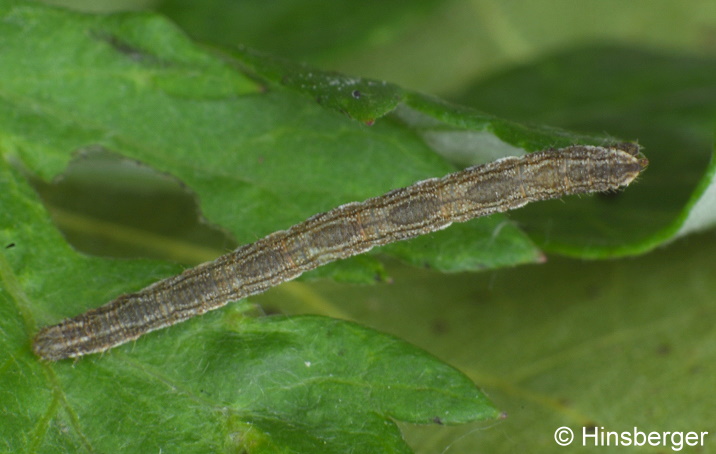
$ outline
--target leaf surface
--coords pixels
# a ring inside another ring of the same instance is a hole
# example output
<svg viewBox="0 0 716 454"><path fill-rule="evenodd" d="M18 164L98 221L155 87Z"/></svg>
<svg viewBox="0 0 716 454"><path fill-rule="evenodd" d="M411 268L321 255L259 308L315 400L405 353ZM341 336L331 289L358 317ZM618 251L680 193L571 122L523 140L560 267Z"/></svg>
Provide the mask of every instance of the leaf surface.
<svg viewBox="0 0 716 454"><path fill-rule="evenodd" d="M386 148L404 155L406 174L451 168L397 125L388 125L375 136L365 136L361 125L285 91L259 95L255 84L223 60L201 51L162 19L148 15L85 16L23 2L1 3L3 58L21 61L20 67L0 69L2 130L1 244L2 318L2 437L5 449L15 452L89 452L178 450L188 452L249 450L253 452L410 452L392 419L424 424L453 423L496 417L499 413L469 379L448 365L398 339L347 322L319 317L254 319L243 315L252 307L245 303L155 335L103 355L51 364L39 362L31 353L30 340L40 325L50 324L182 270L164 261L106 259L75 253L50 222L47 212L21 172L49 179L61 172L79 150L99 148L130 157L176 177L196 192L206 217L240 235L264 234L307 216L323 198L340 185L326 174L337 163L346 175L354 171L338 158L355 147L373 149L377 159ZM306 187L288 179L285 175L325 173ZM257 223L248 227L232 209L246 205ZM332 144L338 136L346 139L347 147L326 146L327 153L316 153L315 143ZM297 150L309 155L306 161L281 162ZM365 189L359 183L336 193L334 198ZM299 187L301 196L275 203ZM402 150L395 135L414 143ZM45 45L26 37L43 36ZM383 171L383 184L393 179ZM263 162L275 163L269 172Z"/></svg>
<svg viewBox="0 0 716 454"><path fill-rule="evenodd" d="M121 448L132 452L170 450L193 452L248 450L252 452L378 452L410 452L391 418L420 424L457 423L495 417L499 414L475 385L458 371L405 342L352 323L318 316L250 318L244 315L252 306L244 304L191 321L170 331L151 334L139 342L74 362L42 363L32 355L29 342L38 325L98 304L119 292L138 289L162 276L178 272L177 266L159 262L94 258L77 254L61 239L34 193L18 173L5 165L1 166L2 244L13 244L0 256L1 299L0 344L4 353L0 369L0 404L4 418L0 429L5 449L12 452L107 452Z"/></svg>
<svg viewBox="0 0 716 454"><path fill-rule="evenodd" d="M509 121L385 83L321 71L246 49L219 53L201 48L161 17L151 14L83 15L23 2L0 2L0 58L15 64L0 66L0 151L2 155L2 255L0 265L3 350L0 401L7 422L0 434L10 452L147 450L284 452L409 452L393 420L436 425L494 418L499 414L468 378L424 352L394 338L351 323L315 317L253 319L247 302L147 337L102 356L50 365L38 363L30 354L29 341L39 326L56 322L181 270L165 261L99 259L74 252L52 226L44 208L23 178L50 180L97 148L136 161L181 183L195 198L203 219L229 233L235 243L245 243L343 203L368 198L422 179L439 176L468 164L573 143L604 143L604 133L585 134ZM506 216L494 216L376 251L415 264L447 271L488 269L543 260L542 252L520 226L546 248L580 257L611 257L647 250L674 236L657 233L689 199L697 228L709 228L713 170L697 186L705 162L703 155L688 165L692 173L667 210L660 211L651 190L630 196L640 184L613 199L575 198L552 204L546 215L529 215L517 225ZM384 274L379 261L365 256L318 270L315 275L366 282ZM153 246L149 236L136 244ZM625 138L641 136L624 129Z"/></svg>
<svg viewBox="0 0 716 454"><path fill-rule="evenodd" d="M552 55L535 64L517 67L474 84L460 96L463 101L515 119L544 122L571 129L586 131L605 131L638 138L650 160L648 171L641 175L637 184L620 194L618 202L630 206L627 211L609 209L609 200L583 202L576 208L581 214L575 219L572 213L566 214L559 203L548 202L537 208L529 206L513 215L525 229L545 250L581 257L602 257L611 253L631 253L647 250L692 232L706 230L715 226L714 173L713 148L714 120L716 116L716 90L712 82L716 72L716 60L712 58L678 55L622 47L594 45Z"/></svg>

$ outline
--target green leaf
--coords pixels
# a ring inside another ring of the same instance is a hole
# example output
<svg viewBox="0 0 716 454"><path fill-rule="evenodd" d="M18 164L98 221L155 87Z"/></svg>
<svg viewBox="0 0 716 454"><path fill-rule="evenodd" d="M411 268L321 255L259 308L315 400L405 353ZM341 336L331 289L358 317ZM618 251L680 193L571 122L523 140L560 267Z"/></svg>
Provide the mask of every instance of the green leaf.
<svg viewBox="0 0 716 454"><path fill-rule="evenodd" d="M287 60L273 57L250 49L242 48L234 53L241 62L262 78L285 86L314 98L317 102L344 113L371 126L377 118L379 118L394 110L403 99L403 92L399 87L385 82L346 76L338 73L322 71Z"/></svg>
<svg viewBox="0 0 716 454"><path fill-rule="evenodd" d="M556 445L553 436L558 427L567 426L580 434L583 426L597 426L612 431L684 431L708 432L703 448L684 446L681 452L710 452L716 445L712 432L713 399L708 398L716 371L716 354L714 257L716 253L716 237L710 232L688 237L644 256L620 260L586 261L553 256L542 266L526 266L483 273L448 274L402 266L387 266L395 282L391 285L355 287L321 281L311 286L312 296L332 303L332 310L392 333L450 360L482 387L499 408L508 415L504 420L453 427L404 427L406 438L418 453L453 452L462 454L524 452L524 446L537 447L528 451L552 453L577 452L640 452L646 449L581 446L581 434L569 448ZM263 306L299 313L310 309L303 299L279 290L260 299ZM669 445L651 450L671 451Z"/></svg>
<svg viewBox="0 0 716 454"><path fill-rule="evenodd" d="M541 268L525 267L480 275L447 276L389 267L396 284L373 289L321 284L312 298L334 303L332 308L397 334L454 361L487 391L509 417L505 422L448 428L436 427L407 428L408 440L422 452L485 452L520 452L527 446L541 452L566 452L551 439L555 429L565 424L577 431L584 425L597 425L612 430L710 430L708 421L713 419L710 399L714 361L712 320L714 235L708 233L674 242L641 258L593 263L553 258ZM712 39L715 3L664 0L591 2L588 8L574 2L549 0L532 2L447 2L426 20L381 42L364 41L346 53L341 43L326 39L321 50L310 49L306 55L324 67L371 75L432 92L453 94L452 100L518 121L547 124L640 140L652 164L639 181L614 202L640 192L639 201L629 205L642 222L614 218L610 207L596 212L596 230L611 230L613 238L623 244L626 234L644 238L631 252L644 251L673 237L685 215L716 212L706 196L713 187L713 164L706 166L713 149ZM561 250L584 257L584 222L565 212L565 203L555 202L511 214L548 251ZM481 98L493 98L489 103L464 96L464 84L477 80ZM311 37L317 32L296 23L283 28ZM684 448L682 452L712 451L714 439L707 435L705 448ZM269 302L288 298L296 287L267 296ZM302 312L301 299L292 298L281 307ZM523 62L524 78L510 79L510 69ZM623 47L582 45L597 41L616 43ZM714 224L697 217L699 229ZM463 133L443 136L465 142ZM251 41L254 46L267 50L265 41ZM580 448L586 452L599 452L609 448ZM238 28L236 42L246 42ZM266 38L280 41L280 32ZM301 41L293 35L290 44Z"/></svg>
<svg viewBox="0 0 716 454"><path fill-rule="evenodd" d="M79 255L63 242L32 190L17 172L3 164L0 168L1 183L0 244L11 245L0 253L0 315L1 348L0 401L3 417L0 433L5 449L12 452L58 451L62 452L126 450L130 452L166 450L188 452L249 450L253 452L410 452L390 418L420 424L457 423L496 417L498 413L471 381L451 367L407 343L348 322L314 316L251 318L244 316L250 305L245 304L183 324L170 332L153 333L138 343L116 349L106 355L85 358L77 362L41 363L31 354L29 341L40 319L42 324L100 303L118 292L140 288L159 277L178 272L177 267L156 262L101 259Z"/></svg>
<svg viewBox="0 0 716 454"><path fill-rule="evenodd" d="M22 2L0 4L4 58L22 60L22 73L3 65L0 71L3 159L0 168L1 244L8 245L0 260L3 347L0 404L3 409L2 439L9 451L171 451L194 452L250 450L254 452L410 452L391 418L420 424L454 424L495 417L499 414L473 383L456 370L404 342L350 323L320 317L251 319L243 316L250 306L240 305L182 325L171 333L161 332L102 356L45 365L32 356L29 341L38 328L180 271L180 267L162 262L92 258L75 253L52 226L44 208L16 168L48 178L62 170L75 151L90 147L117 150L178 176L198 193L206 216L233 220L225 224L236 227L244 222L229 210L242 203L261 214L257 219L270 232L282 218L302 217L328 189L309 185L297 207L276 211L276 186L290 192L297 185L277 175L262 179L261 157L283 168L284 175L302 171L270 156L276 148L286 157L295 149L313 152L312 140L329 144L339 136L383 150L399 136L410 137L390 124L376 138L363 137L360 125L287 93L274 93L256 98L255 85L221 60L200 52L163 20L150 15L84 16ZM414 138L421 156L405 159L407 172L445 165ZM246 118L246 123L234 121L230 128L224 125L231 118ZM305 165L306 175L322 167ZM45 45L27 38L34 35L44 39ZM18 78L18 74L35 74L35 78ZM244 167L238 176L227 170ZM176 134L156 134L159 128ZM313 164L328 159L324 153ZM256 152L251 163L247 150Z"/></svg>
<svg viewBox="0 0 716 454"><path fill-rule="evenodd" d="M198 40L224 46L232 46L239 43L254 47L259 47L276 54L301 60L307 57L320 57L324 52L341 53L363 45L388 41L436 9L440 4L440 0L415 0L409 3L398 0L384 0L380 2L326 2L319 0L286 0L274 1L269 4L260 0L236 1L222 0L204 4L183 0L159 1L158 10L174 20Z"/></svg>
<svg viewBox="0 0 716 454"><path fill-rule="evenodd" d="M39 10L31 4L21 3L6 8L2 42L8 59L22 59L22 74L53 74L36 80L16 76L14 65L0 68L5 102L0 105L0 116L5 132L2 138L5 151L18 157L28 170L46 180L61 172L76 152L90 147L109 150L176 177L197 196L202 216L210 223L228 230L240 245L341 204L371 197L422 179L442 175L455 168L439 157L405 121L388 117L369 129L302 96L285 90L271 90L261 95L253 82L231 68L239 62L204 53L155 15L83 16L56 10ZM504 216L469 223L475 230L460 228L449 234L441 232L433 236L435 242L443 245L443 256L470 254L474 258L464 268L446 262L445 270L474 269L537 261L542 256L527 237L512 225L495 230L489 226L504 225ZM474 234L496 231L501 249L484 250ZM444 266L424 255L419 247L414 257L404 251L399 254L407 260L432 266ZM376 266L367 266L362 276L353 271L354 278L364 281L373 280ZM513 142L530 141L529 136L514 134ZM26 35L47 37L41 43L26 39ZM341 274L339 264L322 272ZM74 50L69 56L59 51L69 46ZM456 116L446 109L436 109L439 114ZM480 116L480 129L491 120ZM61 49L46 45L61 42Z"/></svg>
<svg viewBox="0 0 716 454"><path fill-rule="evenodd" d="M713 82L716 71L716 59L664 54L612 46L590 46L558 53L534 64L514 68L477 83L458 97L462 100L514 119L544 122L567 128L589 132L608 131L619 135L638 138L650 160L649 168L634 186L614 200L610 197L583 201L575 208L579 214L565 212L560 202L548 202L516 212L513 217L545 250L580 257L602 257L614 254L633 254L649 250L690 232L708 229L716 225L713 192L716 163L713 159L713 137L716 114L716 87ZM612 209L612 202L623 204L629 209Z"/></svg>
<svg viewBox="0 0 716 454"><path fill-rule="evenodd" d="M75 363L41 364L30 354L29 341L40 325L56 322L181 270L178 266L156 261L88 258L74 252L50 224L44 209L20 175L47 180L61 174L72 160L83 160L87 149L105 150L170 176L190 190L204 219L230 233L235 243L244 243L346 202L364 199L424 178L440 176L462 165L569 143L601 143L607 139L600 128L592 135L517 123L406 90L395 85L324 72L251 51L215 53L198 46L161 17L150 14L87 16L17 1L0 1L0 58L13 64L0 64L1 239L8 248L0 255L2 360L0 406L9 423L0 427L0 436L10 451L89 451L144 450L286 452L404 452L408 449L391 419L416 423L460 423L497 417L495 409L464 375L401 341L346 322L311 317L255 319L245 316L252 308L246 302L142 339L136 343ZM692 176L668 211L658 209L668 190L629 196L640 184L614 199L584 198L557 203L560 215L519 222L544 245L570 243L565 252L582 257L608 257L645 250L657 244L651 213L657 213L657 228L691 197L697 228L708 228L713 169L693 194L706 154L690 162ZM450 271L476 270L543 260L543 255L530 238L505 216L495 216L375 251L413 263ZM366 256L319 270L322 275L366 282L384 273L376 260ZM521 345L504 341L511 335L492 338L494 319L488 315L480 329L467 328L512 353ZM604 228L603 213L608 213L630 232L628 236ZM509 365L508 357L482 345L474 353ZM139 231L136 247L153 247L155 240ZM525 344L539 351L543 332L525 338ZM414 320L414 309L406 307L398 324ZM473 372L474 379L491 383L489 378ZM432 305L443 307L444 299L435 297ZM124 218L145 215L128 210ZM558 283L550 281L544 298Z"/></svg>

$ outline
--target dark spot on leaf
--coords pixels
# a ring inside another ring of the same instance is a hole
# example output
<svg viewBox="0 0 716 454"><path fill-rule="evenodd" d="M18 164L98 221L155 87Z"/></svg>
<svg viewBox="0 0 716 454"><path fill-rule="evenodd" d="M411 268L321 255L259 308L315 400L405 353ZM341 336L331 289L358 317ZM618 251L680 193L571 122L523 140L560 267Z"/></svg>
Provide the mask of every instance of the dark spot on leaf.
<svg viewBox="0 0 716 454"><path fill-rule="evenodd" d="M431 327L433 332L437 335L441 335L446 333L449 329L449 325L447 321L443 319L436 319L432 321Z"/></svg>
<svg viewBox="0 0 716 454"><path fill-rule="evenodd" d="M352 93L353 98L358 99L360 99L362 95L362 93L358 90L354 90Z"/></svg>
<svg viewBox="0 0 716 454"><path fill-rule="evenodd" d="M15 243L11 243L7 245L6 244L5 249L10 249L14 247L15 247Z"/></svg>
<svg viewBox="0 0 716 454"><path fill-rule="evenodd" d="M672 349L671 347L672 346L667 343L662 343L664 344L661 344L657 347L656 352L659 356L667 356L671 353Z"/></svg>
<svg viewBox="0 0 716 454"><path fill-rule="evenodd" d="M375 123L375 119L369 119L364 122L367 126L371 126Z"/></svg>
<svg viewBox="0 0 716 454"><path fill-rule="evenodd" d="M151 55L140 49L128 43L117 36L101 31L91 33L97 39L105 42L111 46L117 51L133 60L138 61L154 60L155 58Z"/></svg>
<svg viewBox="0 0 716 454"><path fill-rule="evenodd" d="M268 316L273 315L280 315L282 312L278 308L274 307L263 307L263 309L264 313Z"/></svg>
<svg viewBox="0 0 716 454"><path fill-rule="evenodd" d="M443 423L440 417L436 416L432 419L432 422L439 425L443 425Z"/></svg>

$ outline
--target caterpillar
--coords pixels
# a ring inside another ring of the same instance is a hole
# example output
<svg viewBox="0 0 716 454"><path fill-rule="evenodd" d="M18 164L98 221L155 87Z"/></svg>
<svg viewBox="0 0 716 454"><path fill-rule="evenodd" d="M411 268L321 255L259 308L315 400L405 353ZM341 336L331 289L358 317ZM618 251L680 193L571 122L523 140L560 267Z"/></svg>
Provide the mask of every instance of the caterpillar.
<svg viewBox="0 0 716 454"><path fill-rule="evenodd" d="M33 341L33 352L41 358L53 361L101 352L135 339L146 333L173 325L223 306L231 302L257 294L324 264L366 252L372 248L447 228L452 223L519 208L531 202L556 198L573 194L612 191L629 184L647 167L648 161L636 144L623 143L605 146L576 145L529 154L522 157L508 157L487 164L471 167L440 178L431 178L362 202L349 203L316 215L286 230L278 231L216 259L157 282L137 292L122 295L104 305L40 330Z"/></svg>

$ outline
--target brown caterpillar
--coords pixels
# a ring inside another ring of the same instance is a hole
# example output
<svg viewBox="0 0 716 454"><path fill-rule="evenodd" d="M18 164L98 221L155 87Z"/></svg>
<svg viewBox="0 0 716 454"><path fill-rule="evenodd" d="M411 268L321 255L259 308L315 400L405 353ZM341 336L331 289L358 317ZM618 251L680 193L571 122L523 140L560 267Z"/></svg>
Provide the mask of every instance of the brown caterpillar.
<svg viewBox="0 0 716 454"><path fill-rule="evenodd" d="M41 358L52 361L104 351L137 338L148 332L172 325L246 297L257 294L324 264L365 252L374 247L411 238L446 228L452 223L518 208L530 202L556 198L572 194L611 191L630 184L648 164L638 145L626 143L607 146L574 146L530 154L519 158L509 157L488 164L476 166L439 178L428 179L365 201L345 204L327 212L318 214L286 230L276 232L212 261L157 282L135 293L122 295L107 304L40 330L34 339L33 350Z"/></svg>

